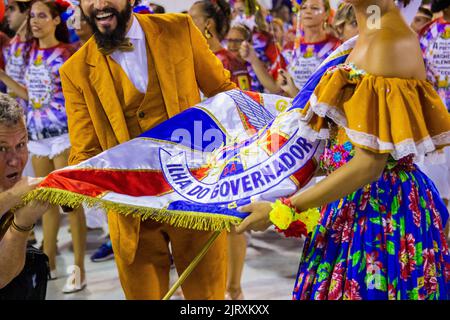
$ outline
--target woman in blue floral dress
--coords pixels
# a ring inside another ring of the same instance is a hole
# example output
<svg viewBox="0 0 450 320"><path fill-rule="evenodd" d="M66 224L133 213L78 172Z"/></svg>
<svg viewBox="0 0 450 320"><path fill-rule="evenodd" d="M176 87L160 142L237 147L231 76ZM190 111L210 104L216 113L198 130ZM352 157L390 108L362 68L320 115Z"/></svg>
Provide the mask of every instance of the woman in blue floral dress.
<svg viewBox="0 0 450 320"><path fill-rule="evenodd" d="M306 240L293 293L293 299L450 299L450 254L443 230L448 218L448 212L431 180L418 169L413 160L450 144L450 118L444 105L431 84L427 82L419 45L414 34L406 24L392 0L375 0L369 5L377 5L381 10L380 28L368 28L367 3L359 0L352 0L360 29L360 35L346 63L330 69L325 73L306 106L300 111L303 119L299 125L306 139L325 139L325 150L321 156L320 167L328 176L314 186L295 195L289 199L297 211L318 207L321 213L319 223ZM238 233L247 229L265 230L270 224L269 214L272 208L270 202L257 202L240 209L251 213L237 229Z"/></svg>

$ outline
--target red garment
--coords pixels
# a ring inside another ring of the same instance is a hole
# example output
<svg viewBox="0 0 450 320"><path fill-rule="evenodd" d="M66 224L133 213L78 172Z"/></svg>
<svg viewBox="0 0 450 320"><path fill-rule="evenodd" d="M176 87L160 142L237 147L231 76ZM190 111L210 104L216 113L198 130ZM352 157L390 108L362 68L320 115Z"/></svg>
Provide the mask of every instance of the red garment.
<svg viewBox="0 0 450 320"><path fill-rule="evenodd" d="M267 46L266 50L266 54L272 62L268 71L275 80L278 78L278 70L281 69L286 69L287 64L286 63L282 55L281 54L281 48L277 45L272 42Z"/></svg>
<svg viewBox="0 0 450 320"><path fill-rule="evenodd" d="M225 48L221 48L221 49L213 53L222 61L224 68L230 71L231 75L231 81L235 83L241 90L250 90L251 80L247 67L247 63L240 60L232 53Z"/></svg>

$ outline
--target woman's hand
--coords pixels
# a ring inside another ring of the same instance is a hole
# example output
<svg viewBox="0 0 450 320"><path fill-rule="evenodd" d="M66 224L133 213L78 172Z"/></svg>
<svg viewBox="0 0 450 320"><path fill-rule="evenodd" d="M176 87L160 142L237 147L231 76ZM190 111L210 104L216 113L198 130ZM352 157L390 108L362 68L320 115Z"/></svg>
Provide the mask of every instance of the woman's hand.
<svg viewBox="0 0 450 320"><path fill-rule="evenodd" d="M19 97L25 100L28 100L28 93L27 88L23 85L17 82L12 78L8 75L7 75L5 71L0 69L0 81L2 81L6 86L10 90L16 94Z"/></svg>
<svg viewBox="0 0 450 320"><path fill-rule="evenodd" d="M245 41L244 42L243 41L239 50L239 53L242 58L243 59L251 64L255 62L258 58L255 51L253 47L249 42Z"/></svg>
<svg viewBox="0 0 450 320"><path fill-rule="evenodd" d="M269 214L272 209L271 204L273 203L266 201L262 201L260 202L256 202L239 208L238 210L241 212L248 212L251 214L245 218L236 228L236 233L240 234L247 230L260 231L264 231L272 224L269 218Z"/></svg>
<svg viewBox="0 0 450 320"><path fill-rule="evenodd" d="M296 86L291 75L286 71L282 69L279 69L278 72L277 84L279 85L284 92L286 92L289 97L293 98L298 94L299 90Z"/></svg>

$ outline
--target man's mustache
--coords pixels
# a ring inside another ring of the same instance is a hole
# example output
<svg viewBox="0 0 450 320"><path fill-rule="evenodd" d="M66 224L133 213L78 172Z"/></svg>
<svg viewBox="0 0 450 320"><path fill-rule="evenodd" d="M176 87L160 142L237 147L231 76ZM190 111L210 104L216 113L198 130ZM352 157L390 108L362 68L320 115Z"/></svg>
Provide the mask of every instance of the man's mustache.
<svg viewBox="0 0 450 320"><path fill-rule="evenodd" d="M91 12L90 17L93 21L95 19L97 15L107 13L111 13L116 16L118 16L120 12L115 9L110 7L107 7L101 10L95 9Z"/></svg>

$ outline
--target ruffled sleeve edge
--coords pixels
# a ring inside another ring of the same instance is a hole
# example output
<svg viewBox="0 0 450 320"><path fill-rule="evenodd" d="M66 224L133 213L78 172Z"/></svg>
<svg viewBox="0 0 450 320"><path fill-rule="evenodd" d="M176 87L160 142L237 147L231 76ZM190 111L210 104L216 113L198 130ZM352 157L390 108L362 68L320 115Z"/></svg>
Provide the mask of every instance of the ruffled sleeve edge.
<svg viewBox="0 0 450 320"><path fill-rule="evenodd" d="M312 94L309 101L309 107L306 112L301 117L302 124L300 126L306 139L329 139L329 129L320 127L320 131L317 131L308 124L312 117L316 115L322 118L328 118L340 127L343 127L349 139L355 146L381 154L390 153L392 157L396 160L412 155L416 158L422 158L425 154L430 153L450 145L450 131L444 132L438 135L432 137L428 136L419 141L415 141L412 139L406 139L397 143L394 143L380 140L377 136L363 132L357 131L349 128L346 117L339 109L322 102L317 102L318 100L314 93Z"/></svg>

